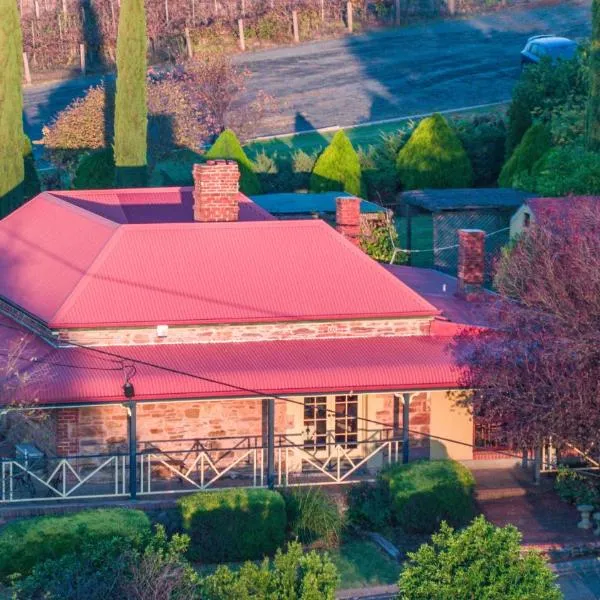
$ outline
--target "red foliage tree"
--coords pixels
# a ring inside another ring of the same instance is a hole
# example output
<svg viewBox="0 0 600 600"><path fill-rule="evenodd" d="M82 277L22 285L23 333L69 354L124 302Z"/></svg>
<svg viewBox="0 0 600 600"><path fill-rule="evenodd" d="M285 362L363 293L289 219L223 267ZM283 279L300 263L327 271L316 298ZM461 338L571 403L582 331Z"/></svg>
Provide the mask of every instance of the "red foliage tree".
<svg viewBox="0 0 600 600"><path fill-rule="evenodd" d="M571 198L564 200L560 210L546 211L502 256L497 267L496 284L499 295L490 308L491 327L483 332L466 332L457 338L454 349L459 363L464 368L462 384L474 392L465 401L471 404L475 418L502 427L516 448L533 448L550 438L557 449L574 446L586 453L599 454L597 450L600 439L600 200Z"/></svg>

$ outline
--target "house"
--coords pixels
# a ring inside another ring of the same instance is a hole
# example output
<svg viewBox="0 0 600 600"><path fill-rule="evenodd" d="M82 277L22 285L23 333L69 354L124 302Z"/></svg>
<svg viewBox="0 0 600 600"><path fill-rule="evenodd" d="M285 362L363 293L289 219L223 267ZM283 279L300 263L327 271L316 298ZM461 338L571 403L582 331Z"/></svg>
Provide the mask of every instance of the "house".
<svg viewBox="0 0 600 600"><path fill-rule="evenodd" d="M304 482L345 483L386 463L420 457L472 458L473 427L469 413L456 402L461 377L448 345L464 326L479 326L476 300L483 281L483 231L460 232L462 268L457 279L432 271L379 265L359 249L360 200L349 196L336 199L336 229L320 220L279 220L238 191L239 171L235 162L211 161L194 167L194 188L43 192L0 222L0 244L4 275L0 281L0 336L5 353L30 373L43 366L44 376L3 396L5 421L9 423L21 405L47 415L48 442L37 465L14 457L23 447L6 449L0 464L0 504L47 496L59 499L96 496L130 496L191 491L222 485L291 485ZM12 440L39 446L34 436Z"/></svg>
<svg viewBox="0 0 600 600"><path fill-rule="evenodd" d="M510 224L510 238L513 239L520 235L533 224L546 221L564 220L571 221L578 218L585 218L586 207L593 205L598 201L598 197L588 196L570 196L566 197L546 198L529 198L520 206L511 219Z"/></svg>
<svg viewBox="0 0 600 600"><path fill-rule="evenodd" d="M412 265L436 268L452 274L456 273L458 262L458 230L466 228L475 228L483 230L488 234L485 245L486 257L493 258L508 241L511 215L532 195L515 189L498 188L482 188L480 189L435 189L408 191L400 194L395 210L397 217L403 217L402 221L398 220L400 239L407 249L419 251L410 256Z"/></svg>
<svg viewBox="0 0 600 600"><path fill-rule="evenodd" d="M338 197L350 197L350 194L343 192L323 192L319 193L275 193L252 196L251 200L277 218L284 219L300 219L319 218L335 226L336 201ZM360 204L360 211L361 233L368 235L378 226L390 227L393 214L389 209L370 201L361 199Z"/></svg>

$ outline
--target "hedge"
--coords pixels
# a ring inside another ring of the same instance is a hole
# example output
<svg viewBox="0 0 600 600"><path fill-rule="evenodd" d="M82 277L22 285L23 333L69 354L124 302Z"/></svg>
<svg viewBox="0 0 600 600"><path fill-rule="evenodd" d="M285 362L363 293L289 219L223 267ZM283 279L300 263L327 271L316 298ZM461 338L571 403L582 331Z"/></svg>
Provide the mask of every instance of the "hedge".
<svg viewBox="0 0 600 600"><path fill-rule="evenodd" d="M86 190L91 189L109 189L115 187L115 167L114 156L112 148L103 149L84 155L78 164L73 181L73 188Z"/></svg>
<svg viewBox="0 0 600 600"><path fill-rule="evenodd" d="M420 122L408 141L398 154L396 165L401 186L405 190L431 188L454 188L471 187L473 176L472 166L457 134L449 125L445 118L439 114L435 114Z"/></svg>
<svg viewBox="0 0 600 600"><path fill-rule="evenodd" d="M262 193L259 180L254 171L252 162L245 153L237 137L233 131L226 129L219 136L210 149L206 152L205 157L207 160L214 159L228 159L235 160L238 164L240 171L240 188L243 193L247 195L254 195Z"/></svg>
<svg viewBox="0 0 600 600"><path fill-rule="evenodd" d="M501 187L512 187L516 179L530 174L534 166L550 149L552 145L552 138L549 129L544 125L540 123L536 123L529 128L509 159L503 167L498 180Z"/></svg>
<svg viewBox="0 0 600 600"><path fill-rule="evenodd" d="M364 197L360 160L345 132L341 130L336 133L328 146L317 159L310 180L310 188L311 192L343 191L357 196Z"/></svg>
<svg viewBox="0 0 600 600"><path fill-rule="evenodd" d="M259 559L267 555L272 555L284 542L287 523L285 501L279 493L268 490L240 489L229 489L212 492L202 492L179 499L178 504L181 513L183 529L191 538L189 557L192 560L211 563Z"/></svg>
<svg viewBox="0 0 600 600"><path fill-rule="evenodd" d="M134 547L141 546L151 531L150 521L144 512L128 509L99 509L59 516L47 516L12 522L0 530L0 579L4 580L12 573L29 574L35 565L49 559L57 559L67 554L76 552L86 545L92 543L97 543L115 538L125 539Z"/></svg>
<svg viewBox="0 0 600 600"><path fill-rule="evenodd" d="M463 526L471 520L474 514L474 502L473 495L475 482L471 472L458 462L451 460L434 460L432 461L418 461L404 465L395 465L383 471L380 476L389 485L392 507L392 517L406 532L429 533L436 531L443 520L456 527Z"/></svg>

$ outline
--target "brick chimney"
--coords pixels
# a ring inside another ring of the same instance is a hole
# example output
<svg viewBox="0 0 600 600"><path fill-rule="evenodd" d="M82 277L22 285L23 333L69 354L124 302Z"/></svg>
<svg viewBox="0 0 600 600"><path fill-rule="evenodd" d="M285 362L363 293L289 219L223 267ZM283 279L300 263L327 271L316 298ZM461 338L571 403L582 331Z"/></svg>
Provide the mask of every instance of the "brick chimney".
<svg viewBox="0 0 600 600"><path fill-rule="evenodd" d="M459 243L458 270L458 285L457 294L469 301L476 300L480 298L483 291L485 262L485 231L476 229L462 229L458 231Z"/></svg>
<svg viewBox="0 0 600 600"><path fill-rule="evenodd" d="M195 164L193 168L194 188L194 220L200 222L226 222L237 221L239 217L239 208L238 199L240 174L237 162L226 160L210 160L202 164Z"/></svg>
<svg viewBox="0 0 600 600"><path fill-rule="evenodd" d="M355 197L338 197L336 200L336 227L337 231L358 247L360 243L360 199Z"/></svg>

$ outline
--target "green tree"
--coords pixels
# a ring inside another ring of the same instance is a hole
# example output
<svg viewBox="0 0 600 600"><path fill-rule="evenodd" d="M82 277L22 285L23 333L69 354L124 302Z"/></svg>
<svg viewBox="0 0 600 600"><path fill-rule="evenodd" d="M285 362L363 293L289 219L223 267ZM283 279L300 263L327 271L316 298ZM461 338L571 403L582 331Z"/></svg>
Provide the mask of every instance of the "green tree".
<svg viewBox="0 0 600 600"><path fill-rule="evenodd" d="M552 138L549 130L543 123L536 123L529 128L509 159L503 167L498 180L501 187L512 187L517 178L522 179L524 175L530 175L534 166L550 149L552 145Z"/></svg>
<svg viewBox="0 0 600 600"><path fill-rule="evenodd" d="M254 171L254 167L252 162L245 153L235 133L229 129L225 129L218 137L212 146L205 155L205 159L227 159L237 161L240 171L240 188L243 193L249 195L261 194L261 187L258 177Z"/></svg>
<svg viewBox="0 0 600 600"><path fill-rule="evenodd" d="M4 216L22 203L23 197L24 163L22 150L24 133L22 116L23 108L22 77L22 34L16 0L0 0L0 167L0 216Z"/></svg>
<svg viewBox="0 0 600 600"><path fill-rule="evenodd" d="M439 114L435 114L422 120L398 155L396 164L401 185L405 189L442 188L453 188L468 187L472 184L473 175L471 163L456 133L449 125L444 117Z"/></svg>
<svg viewBox="0 0 600 600"><path fill-rule="evenodd" d="M586 127L586 145L589 150L594 151L600 150L600 0L593 0L592 7L592 31L590 55L590 90L587 104Z"/></svg>
<svg viewBox="0 0 600 600"><path fill-rule="evenodd" d="M117 79L115 105L115 121L114 152L116 168L116 182L119 187L132 187L144 185L146 177L147 151L147 99L146 80L147 60L146 55L147 45L146 22L144 0L121 0L117 45Z"/></svg>
<svg viewBox="0 0 600 600"><path fill-rule="evenodd" d="M432 536L431 543L422 545L417 552L411 553L399 580L399 600L470 600L474 599L497 600L560 600L562 595L554 580L554 576L541 556L533 551L522 554L520 546L521 534L514 526L500 528L488 523L484 517L478 517L465 530L455 531L443 522L439 532Z"/></svg>
<svg viewBox="0 0 600 600"><path fill-rule="evenodd" d="M337 191L343 191L361 197L365 196L362 179L360 160L358 155L344 131L340 130L334 136L328 146L317 159L310 180L310 190L314 192Z"/></svg>

